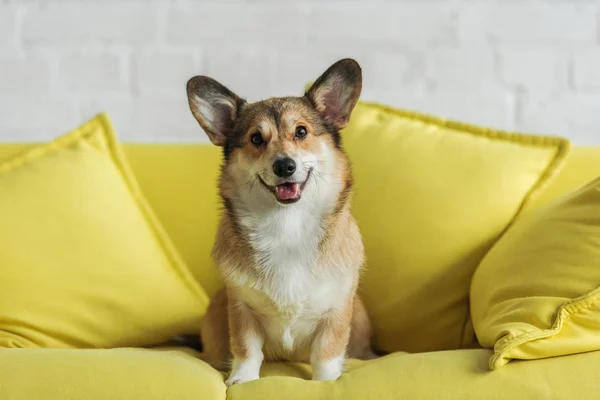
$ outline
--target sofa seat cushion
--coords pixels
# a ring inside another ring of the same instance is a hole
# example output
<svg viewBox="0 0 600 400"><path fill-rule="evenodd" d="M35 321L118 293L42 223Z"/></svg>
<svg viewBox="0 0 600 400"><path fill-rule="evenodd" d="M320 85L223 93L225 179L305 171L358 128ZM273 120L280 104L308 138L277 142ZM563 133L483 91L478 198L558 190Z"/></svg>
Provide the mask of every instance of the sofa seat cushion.
<svg viewBox="0 0 600 400"><path fill-rule="evenodd" d="M369 362L350 360L343 376L335 382L316 382L310 380L310 365L291 363L270 363L263 367L260 380L234 386L227 390L223 382L224 376L199 359L194 351L181 348L166 348L144 349L121 348L108 350L10 349L0 349L0 399L21 400L98 400L102 399L123 400L184 400L188 399L201 400L325 399L358 400L413 400L432 399L457 400L584 399L600 399L600 384L597 378L600 352L596 352L525 362L516 361L499 370L490 371L487 364L493 351L480 349L448 351L413 354L395 353Z"/></svg>
<svg viewBox="0 0 600 400"><path fill-rule="evenodd" d="M140 399L147 400L218 400L226 398L226 388L221 374L199 359L191 352L176 348L148 349L121 348L108 350L34 349L0 349L0 399L11 400L136 400Z"/></svg>
<svg viewBox="0 0 600 400"><path fill-rule="evenodd" d="M373 361L351 361L347 367L347 372L335 382L316 382L310 380L310 366L303 364L267 364L262 371L263 379L231 387L228 392L228 400L251 400L274 399L297 400L303 399L352 400L413 400L433 399L456 400L473 400L588 399L600 399L600 385L597 378L598 370L595 366L600 365L600 352L596 352L527 362L515 362L500 370L490 372L487 361L493 352L482 349L472 349L411 354L395 353Z"/></svg>

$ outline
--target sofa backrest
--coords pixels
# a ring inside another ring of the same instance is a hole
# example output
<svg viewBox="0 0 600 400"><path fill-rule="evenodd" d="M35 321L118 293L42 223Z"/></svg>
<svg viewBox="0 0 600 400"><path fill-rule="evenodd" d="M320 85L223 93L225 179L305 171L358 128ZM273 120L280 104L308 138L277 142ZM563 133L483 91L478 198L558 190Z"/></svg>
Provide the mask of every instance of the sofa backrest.
<svg viewBox="0 0 600 400"><path fill-rule="evenodd" d="M211 145L193 144L124 144L125 149L133 170L147 198L183 256L210 294L220 286L220 280L214 272L205 272L206 264L211 264L209 247L204 243L211 243L216 227L220 205L217 195L216 183L221 156L220 149ZM600 175L600 146L596 147L575 147L569 157L563 169L547 189L530 207L540 205L557 196L575 188ZM0 143L0 161L7 159L35 145L32 144Z"/></svg>
<svg viewBox="0 0 600 400"><path fill-rule="evenodd" d="M534 201L530 205L530 209L543 204L552 199L562 194L566 193L587 183L600 175L600 146L589 146L585 147L582 146L573 148L571 154L569 155L563 168L545 191Z"/></svg>
<svg viewBox="0 0 600 400"><path fill-rule="evenodd" d="M221 281L210 255L212 245L221 206L217 194L216 186L221 157L221 150L213 145L185 144L125 144L125 150L132 168L141 187L157 215L192 271L210 296L221 286ZM583 184L600 175L600 147L576 147L569 156L565 166L556 178L540 197L528 207L534 207ZM0 144L0 162L33 146L32 144Z"/></svg>

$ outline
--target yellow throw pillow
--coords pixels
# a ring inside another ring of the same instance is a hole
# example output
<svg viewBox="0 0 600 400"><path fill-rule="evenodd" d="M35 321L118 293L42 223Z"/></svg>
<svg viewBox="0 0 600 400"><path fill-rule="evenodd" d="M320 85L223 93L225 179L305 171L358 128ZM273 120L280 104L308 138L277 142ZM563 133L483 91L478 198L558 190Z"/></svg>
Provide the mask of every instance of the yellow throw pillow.
<svg viewBox="0 0 600 400"><path fill-rule="evenodd" d="M176 334L196 332L207 304L206 295L191 276L156 219L138 187L121 152L107 116L99 115L79 128L48 144L34 148L25 154L0 164L0 347L102 348L151 345L163 342Z"/></svg>
<svg viewBox="0 0 600 400"><path fill-rule="evenodd" d="M554 200L545 205L522 216L503 236L484 259L474 275L471 292L473 323L481 344L494 349L494 354L490 360L490 367L495 370L513 359L536 359L585 352L600 349L600 177L577 191Z"/></svg>
<svg viewBox="0 0 600 400"><path fill-rule="evenodd" d="M223 284L222 278L215 264L211 254L216 234L221 206L217 185L222 155L222 149L211 144L198 145L182 144L140 145L140 144L124 146L131 166L138 182L170 237L195 278L200 284L210 298Z"/></svg>
<svg viewBox="0 0 600 400"><path fill-rule="evenodd" d="M355 177L353 211L362 232L366 248L366 270L360 284L361 292L374 324L376 348L388 352L401 350L413 352L460 348L471 345L474 339L469 319L468 295L472 274L482 258L523 207L546 185L562 165L571 145L566 139L528 135L491 130L373 104L360 103L354 111L349 125L342 134L344 146L349 152Z"/></svg>

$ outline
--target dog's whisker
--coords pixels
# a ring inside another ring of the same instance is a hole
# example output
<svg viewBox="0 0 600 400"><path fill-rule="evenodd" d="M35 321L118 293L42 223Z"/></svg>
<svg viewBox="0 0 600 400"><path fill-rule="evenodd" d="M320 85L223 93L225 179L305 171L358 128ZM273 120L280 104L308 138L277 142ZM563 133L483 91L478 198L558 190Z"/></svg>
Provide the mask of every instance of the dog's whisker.
<svg viewBox="0 0 600 400"><path fill-rule="evenodd" d="M238 189L242 187L250 185L252 181L252 179L248 179L248 180L239 184L229 184L231 183L223 184L223 185L225 189Z"/></svg>
<svg viewBox="0 0 600 400"><path fill-rule="evenodd" d="M318 178L323 179L321 180L326 181L325 178L333 176L333 174L325 173L317 171L314 171L314 175Z"/></svg>
<svg viewBox="0 0 600 400"><path fill-rule="evenodd" d="M255 184L259 178L257 176L252 182L250 186L250 193L252 193L254 188Z"/></svg>
<svg viewBox="0 0 600 400"><path fill-rule="evenodd" d="M308 165L312 165L310 166L317 164L317 165L324 164L328 164L328 162L326 161L306 161L301 163L305 166Z"/></svg>

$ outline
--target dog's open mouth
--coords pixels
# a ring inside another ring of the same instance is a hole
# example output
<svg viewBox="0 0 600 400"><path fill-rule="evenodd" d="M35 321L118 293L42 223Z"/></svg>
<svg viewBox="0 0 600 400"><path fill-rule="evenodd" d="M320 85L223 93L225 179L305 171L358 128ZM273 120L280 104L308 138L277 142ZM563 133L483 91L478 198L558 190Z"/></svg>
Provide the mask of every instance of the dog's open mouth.
<svg viewBox="0 0 600 400"><path fill-rule="evenodd" d="M299 183L293 183L289 182L283 184L277 185L275 189L275 194L278 200L286 201L295 199L300 197L301 192Z"/></svg>
<svg viewBox="0 0 600 400"><path fill-rule="evenodd" d="M303 191L307 183L311 176L312 172L312 167L308 172L306 179L302 182L285 182L276 186L270 186L259 176L261 183L270 191L271 191L279 202L285 204L289 204L297 202L301 197Z"/></svg>

